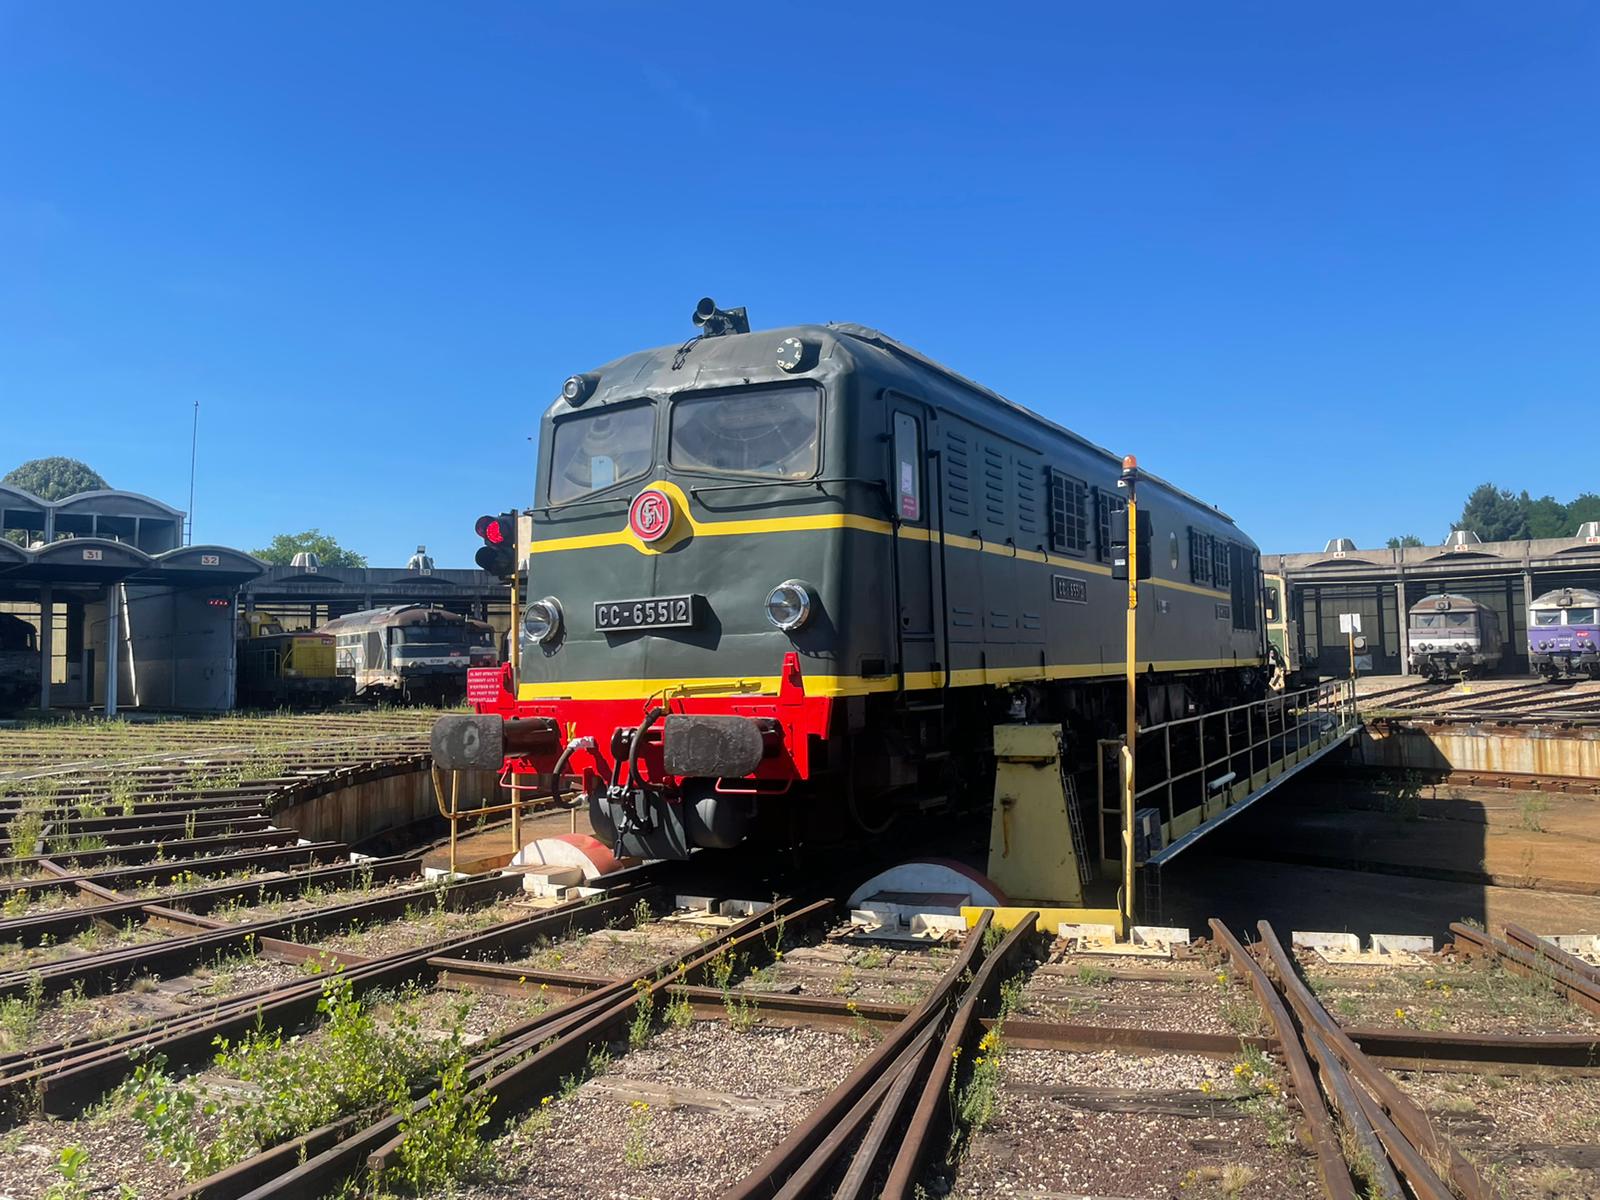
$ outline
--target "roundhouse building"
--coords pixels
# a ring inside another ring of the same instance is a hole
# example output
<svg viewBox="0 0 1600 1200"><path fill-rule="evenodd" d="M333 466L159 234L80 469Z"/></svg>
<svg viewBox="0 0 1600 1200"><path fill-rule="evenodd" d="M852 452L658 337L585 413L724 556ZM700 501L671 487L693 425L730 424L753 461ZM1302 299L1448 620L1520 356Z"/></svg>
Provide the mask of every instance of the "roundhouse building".
<svg viewBox="0 0 1600 1200"><path fill-rule="evenodd" d="M222 546L183 544L184 513L148 496L117 490L91 491L51 502L9 485L0 485L0 609L34 626L38 658L37 707L102 707L109 713L128 708L183 711L218 711L232 708L235 697L234 615L238 588L267 568L248 553Z"/></svg>
<svg viewBox="0 0 1600 1200"><path fill-rule="evenodd" d="M1323 675L1344 675L1349 671L1348 641L1340 630L1339 615L1346 612L1360 613L1370 661L1358 654L1358 666L1378 674L1405 674L1409 669L1405 612L1429 593L1443 592L1464 595L1492 608L1498 617L1503 646L1498 675L1515 675L1529 672L1526 613L1534 597L1557 587L1600 588L1600 523L1587 522L1570 537L1484 543L1471 531L1456 530L1440 545L1400 548L1362 549L1347 538L1331 538L1320 552L1262 555L1262 570L1284 576L1289 593L1288 612L1298 621L1305 652Z"/></svg>

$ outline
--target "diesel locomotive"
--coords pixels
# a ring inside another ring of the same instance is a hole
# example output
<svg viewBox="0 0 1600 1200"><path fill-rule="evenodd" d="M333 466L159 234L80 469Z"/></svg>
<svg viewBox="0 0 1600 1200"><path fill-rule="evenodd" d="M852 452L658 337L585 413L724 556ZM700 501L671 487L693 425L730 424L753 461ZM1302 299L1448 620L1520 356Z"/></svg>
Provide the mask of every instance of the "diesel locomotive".
<svg viewBox="0 0 1600 1200"><path fill-rule="evenodd" d="M1528 652L1532 673L1554 679L1585 674L1589 679L1600 679L1600 624L1596 621L1600 610L1600 593L1582 588L1562 588L1541 594L1530 605L1527 624Z"/></svg>
<svg viewBox="0 0 1600 1200"><path fill-rule="evenodd" d="M0 613L0 712L12 712L38 703L41 681L41 671L37 630L31 623L9 613Z"/></svg>
<svg viewBox="0 0 1600 1200"><path fill-rule="evenodd" d="M240 613L237 647L237 700L242 707L326 707L355 696L355 677L337 673L335 636L316 630L286 631L276 617L254 612Z"/></svg>
<svg viewBox="0 0 1600 1200"><path fill-rule="evenodd" d="M328 621L318 632L334 637L336 674L353 680L355 697L365 700L446 705L461 703L465 696L468 668L496 663L493 628L485 622L426 605L414 604L366 610Z"/></svg>
<svg viewBox="0 0 1600 1200"><path fill-rule="evenodd" d="M1441 679L1459 675L1463 678L1479 678L1499 666L1503 651L1498 614L1492 608L1464 595L1440 593L1427 596L1410 607L1408 621L1409 658L1412 670L1428 679Z"/></svg>
<svg viewBox="0 0 1600 1200"><path fill-rule="evenodd" d="M500 698L474 716L441 718L433 737L437 762L579 781L596 833L620 853L661 859L757 839L793 844L845 828L879 832L898 814L990 801L987 764L997 721L1062 722L1080 768L1093 769L1096 738L1121 733L1127 584L1113 579L1123 460L876 330L853 324L808 325L751 333L744 313L703 302L694 314L702 333L686 343L639 352L568 378L541 420L535 505L524 515L519 550L530 588L519 631L520 669L502 668ZM1141 719L1154 722L1262 694L1265 682L1259 551L1226 514L1162 480L1139 475L1140 527L1150 517L1137 640Z"/></svg>

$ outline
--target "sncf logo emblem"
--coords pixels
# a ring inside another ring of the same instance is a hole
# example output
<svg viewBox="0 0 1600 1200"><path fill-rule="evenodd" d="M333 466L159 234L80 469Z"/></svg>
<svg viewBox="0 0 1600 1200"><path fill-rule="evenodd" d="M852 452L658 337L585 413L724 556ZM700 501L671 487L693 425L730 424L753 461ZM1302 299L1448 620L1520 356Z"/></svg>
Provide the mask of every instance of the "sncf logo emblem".
<svg viewBox="0 0 1600 1200"><path fill-rule="evenodd" d="M648 489L639 493L632 502L629 512L629 525L633 532L642 540L649 543L659 540L667 534L673 522L674 512L670 498L663 492L657 489Z"/></svg>

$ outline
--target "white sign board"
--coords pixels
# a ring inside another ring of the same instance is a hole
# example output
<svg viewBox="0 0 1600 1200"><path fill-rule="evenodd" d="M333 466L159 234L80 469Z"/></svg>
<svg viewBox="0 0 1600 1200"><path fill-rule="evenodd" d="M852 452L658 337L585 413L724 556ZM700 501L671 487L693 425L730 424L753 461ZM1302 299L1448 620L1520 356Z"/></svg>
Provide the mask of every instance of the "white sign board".
<svg viewBox="0 0 1600 1200"><path fill-rule="evenodd" d="M1361 622L1361 617L1359 613L1340 613L1339 618L1339 623L1340 632L1345 634L1360 633L1362 629Z"/></svg>

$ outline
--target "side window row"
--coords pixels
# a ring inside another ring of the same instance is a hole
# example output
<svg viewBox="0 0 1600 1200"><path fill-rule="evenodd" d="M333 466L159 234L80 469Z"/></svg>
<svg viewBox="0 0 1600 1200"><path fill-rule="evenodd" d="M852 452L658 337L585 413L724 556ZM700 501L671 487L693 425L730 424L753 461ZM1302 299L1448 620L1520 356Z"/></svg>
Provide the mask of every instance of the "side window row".
<svg viewBox="0 0 1600 1200"><path fill-rule="evenodd" d="M1232 579L1232 567L1230 557L1230 547L1234 544L1192 527L1188 531L1191 581L1198 584L1206 584L1222 590L1230 587Z"/></svg>

